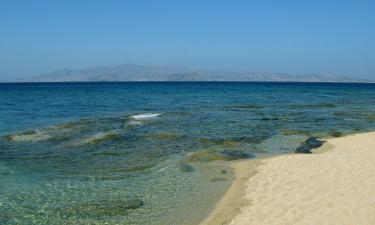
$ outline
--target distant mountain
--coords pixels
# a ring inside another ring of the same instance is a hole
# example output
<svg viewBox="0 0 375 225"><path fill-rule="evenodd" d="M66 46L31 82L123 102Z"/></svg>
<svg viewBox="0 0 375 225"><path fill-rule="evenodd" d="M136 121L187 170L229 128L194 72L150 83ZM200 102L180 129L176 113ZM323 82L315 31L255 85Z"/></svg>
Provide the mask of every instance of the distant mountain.
<svg viewBox="0 0 375 225"><path fill-rule="evenodd" d="M301 82L371 82L370 80L358 79L329 75L296 75L280 73L273 74L269 73L239 72L207 71L194 71L186 68L167 66L147 66L131 64L120 64L122 65L110 66L99 66L75 70L69 69L62 69L53 71L48 73L22 80L25 82L78 82L123 81L271 81L286 82L290 81Z"/></svg>
<svg viewBox="0 0 375 225"><path fill-rule="evenodd" d="M27 80L33 82L68 82L87 81L91 82L98 81L159 81L168 80L172 77L178 77L178 74L186 75L193 72L189 70L184 68L173 67L167 66L144 66L132 64L120 64L122 65L110 66L103 66L93 67L75 70L67 69L62 69L53 71L48 73L33 77Z"/></svg>
<svg viewBox="0 0 375 225"><path fill-rule="evenodd" d="M231 73L221 74L220 75L216 74L210 74L210 79L221 81L260 81L283 82L375 82L367 79L362 79L347 77L332 75L310 74L297 75L293 74L277 73L257 73L253 72L241 73L235 73Z"/></svg>

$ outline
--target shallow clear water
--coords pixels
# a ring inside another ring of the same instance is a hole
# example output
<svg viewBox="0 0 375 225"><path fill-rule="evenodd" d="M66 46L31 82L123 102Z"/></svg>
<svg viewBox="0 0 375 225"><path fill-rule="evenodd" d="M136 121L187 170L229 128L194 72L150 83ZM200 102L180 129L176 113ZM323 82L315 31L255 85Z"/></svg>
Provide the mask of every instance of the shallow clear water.
<svg viewBox="0 0 375 225"><path fill-rule="evenodd" d="M240 156L257 157L292 152L303 141L310 136L324 137L337 136L353 132L375 130L375 84L249 83L73 83L51 84L0 84L0 224L191 224L195 224L206 215L228 186L233 176L232 171L221 160L230 160L237 157L227 157L226 152L241 152Z"/></svg>

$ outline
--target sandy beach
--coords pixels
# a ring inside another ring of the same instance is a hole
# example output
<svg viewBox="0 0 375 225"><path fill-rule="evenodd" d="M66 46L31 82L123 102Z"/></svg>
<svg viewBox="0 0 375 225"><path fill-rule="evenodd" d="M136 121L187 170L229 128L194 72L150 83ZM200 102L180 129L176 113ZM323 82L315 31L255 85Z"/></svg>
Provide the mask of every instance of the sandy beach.
<svg viewBox="0 0 375 225"><path fill-rule="evenodd" d="M265 225L295 224L302 225L320 224L339 225L366 225L375 224L375 132L371 132L330 139L312 154L293 154L274 157L256 161L244 161L235 165L237 177L233 184L211 214L202 224Z"/></svg>

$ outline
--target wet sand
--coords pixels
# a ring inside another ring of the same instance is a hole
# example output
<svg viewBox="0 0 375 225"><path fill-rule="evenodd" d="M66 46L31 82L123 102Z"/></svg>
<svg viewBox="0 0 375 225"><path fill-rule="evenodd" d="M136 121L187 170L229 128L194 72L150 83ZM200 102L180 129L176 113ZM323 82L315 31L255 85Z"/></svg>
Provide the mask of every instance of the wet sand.
<svg viewBox="0 0 375 225"><path fill-rule="evenodd" d="M236 171L236 179L211 214L202 224L209 225L214 224L253 225L271 225L290 224L307 225L314 224L365 225L375 224L375 132L371 132L330 139L312 154L293 154L252 161L244 161L234 164Z"/></svg>

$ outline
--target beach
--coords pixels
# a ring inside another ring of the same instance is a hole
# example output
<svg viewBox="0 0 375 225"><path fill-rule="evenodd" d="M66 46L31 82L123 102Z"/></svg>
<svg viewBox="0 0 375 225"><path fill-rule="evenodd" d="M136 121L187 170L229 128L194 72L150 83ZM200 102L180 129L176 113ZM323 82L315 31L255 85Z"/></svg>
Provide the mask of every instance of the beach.
<svg viewBox="0 0 375 225"><path fill-rule="evenodd" d="M66 83L0 84L0 185L0 224L63 224L130 224L168 224L197 225L207 218L207 224L254 224L274 224L269 219L282 220L273 213L283 216L304 215L292 197L320 199L319 190L328 195L329 190L313 178L325 178L321 174L342 179L356 171L358 162L371 162L370 152L361 152L367 149L356 149L338 166L325 157L343 160L333 150L329 150L335 140L346 140L348 134L375 131L375 84L319 83L205 82L190 83L180 82L131 82L75 83ZM371 186L362 183L362 174L374 174L368 166L346 181L336 180L332 187L339 191L342 183L349 193L367 193L358 190L350 182L355 182L359 188ZM297 155L293 153L297 148L304 151L319 142L310 138L329 139L323 148L313 150L315 154ZM320 214L325 205L320 202L316 209L309 207L308 215ZM357 200L362 214L367 212L361 201ZM297 178L306 179L315 183L301 184ZM347 161L354 165L350 168L342 169ZM265 213L267 220L260 221ZM271 207L268 202L278 203ZM350 211L356 208L349 204ZM331 139L338 136L346 138Z"/></svg>
<svg viewBox="0 0 375 225"><path fill-rule="evenodd" d="M211 214L202 224L216 224L249 225L254 224L259 225L288 224L338 224L343 225L348 224L365 225L375 224L375 137L375 132L369 132L328 139L323 146L315 150L313 154L292 154L277 156L256 161L252 160L243 161L235 165L237 177L225 195L215 208Z"/></svg>

